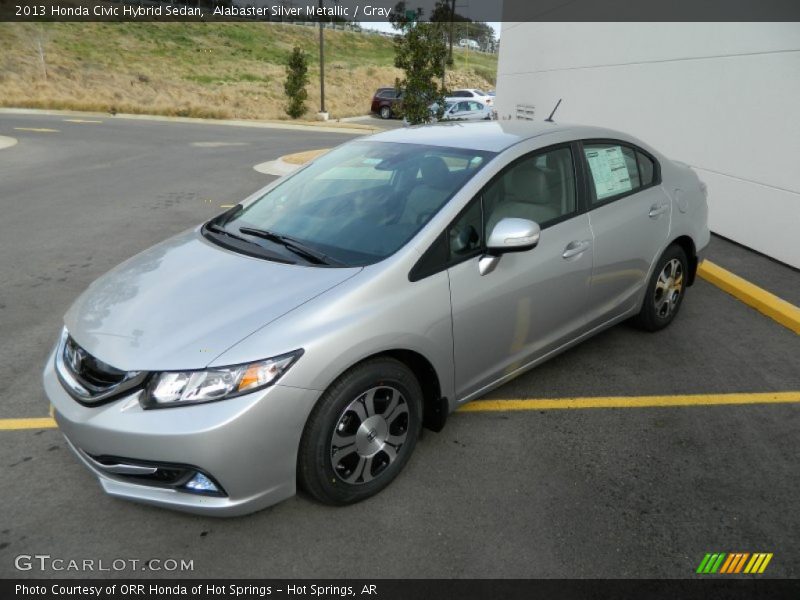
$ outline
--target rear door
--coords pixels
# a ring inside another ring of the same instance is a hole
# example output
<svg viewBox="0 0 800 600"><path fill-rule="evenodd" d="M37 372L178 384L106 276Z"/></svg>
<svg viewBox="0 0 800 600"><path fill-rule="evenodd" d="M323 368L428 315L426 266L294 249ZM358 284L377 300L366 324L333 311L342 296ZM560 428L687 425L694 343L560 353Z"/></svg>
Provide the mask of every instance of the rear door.
<svg viewBox="0 0 800 600"><path fill-rule="evenodd" d="M670 198L660 184L660 173L657 161L643 150L629 143L616 140L583 140L581 154L585 162L589 191L589 220L594 238L594 263L591 281L592 311L589 325L594 326L620 315L634 308L640 291L647 281L650 267L665 246L670 231L671 209Z"/></svg>

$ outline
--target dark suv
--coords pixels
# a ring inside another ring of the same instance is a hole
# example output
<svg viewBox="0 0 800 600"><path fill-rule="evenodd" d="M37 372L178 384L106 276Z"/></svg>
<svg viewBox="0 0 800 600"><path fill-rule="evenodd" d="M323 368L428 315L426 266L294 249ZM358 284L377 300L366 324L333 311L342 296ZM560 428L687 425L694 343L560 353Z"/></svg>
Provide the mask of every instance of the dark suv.
<svg viewBox="0 0 800 600"><path fill-rule="evenodd" d="M385 87L378 89L373 97L371 105L371 112L378 115L384 119L388 119L394 116L398 116L398 106L402 95L396 91L394 87Z"/></svg>

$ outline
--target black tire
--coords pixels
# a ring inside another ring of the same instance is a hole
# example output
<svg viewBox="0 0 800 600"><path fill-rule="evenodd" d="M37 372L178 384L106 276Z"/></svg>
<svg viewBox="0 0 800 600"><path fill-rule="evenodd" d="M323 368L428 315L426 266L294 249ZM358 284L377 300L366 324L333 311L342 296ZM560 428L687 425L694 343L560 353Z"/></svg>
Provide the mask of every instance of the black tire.
<svg viewBox="0 0 800 600"><path fill-rule="evenodd" d="M684 251L680 246L672 245L666 249L658 261L648 284L642 306L639 313L633 318L633 323L638 327L644 330L654 332L662 329L669 325L678 313L686 292L688 277L688 260ZM664 277L671 270L667 267L679 267L680 271L673 272L671 277ZM679 288L675 294L677 283Z"/></svg>
<svg viewBox="0 0 800 600"><path fill-rule="evenodd" d="M388 106L384 106L379 109L379 114L382 119L390 119L392 115L392 111L390 107Z"/></svg>
<svg viewBox="0 0 800 600"><path fill-rule="evenodd" d="M299 486L316 499L326 504L343 505L355 503L375 495L391 483L405 465L412 453L421 429L422 392L416 377L405 365L394 359L386 357L368 360L352 368L339 377L323 394L313 409L305 425L298 454L297 477ZM340 447L335 443L334 434L343 442L352 439L352 443L345 443ZM386 417L382 424L380 417Z"/></svg>

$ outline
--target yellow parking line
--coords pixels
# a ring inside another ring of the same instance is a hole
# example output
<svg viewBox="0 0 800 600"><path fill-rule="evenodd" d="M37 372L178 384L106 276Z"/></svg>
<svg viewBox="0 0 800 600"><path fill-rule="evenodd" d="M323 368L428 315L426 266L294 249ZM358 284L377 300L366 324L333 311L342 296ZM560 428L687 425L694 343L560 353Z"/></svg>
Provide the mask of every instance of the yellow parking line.
<svg viewBox="0 0 800 600"><path fill-rule="evenodd" d="M236 205L232 204L222 204L221 203L220 208L231 208Z"/></svg>
<svg viewBox="0 0 800 600"><path fill-rule="evenodd" d="M696 406L792 403L800 403L800 391L790 392L727 394L710 394L659 396L639 396L583 397L552 399L503 399L477 400L460 407L458 412L504 412L508 411L570 409L671 407Z"/></svg>
<svg viewBox="0 0 800 600"><path fill-rule="evenodd" d="M60 131L56 129L42 128L34 128L18 127L13 128L18 131L40 132L45 133L58 132Z"/></svg>
<svg viewBox="0 0 800 600"><path fill-rule="evenodd" d="M620 408L674 407L712 405L777 404L800 403L800 391L795 392L781 392L734 394L711 394L676 396L650 396L584 397L544 399L507 399L477 400L459 408L458 412L497 412L566 409ZM0 430L18 430L56 428L56 422L52 417L53 411L51 406L51 417L33 418L0 419Z"/></svg>
<svg viewBox="0 0 800 600"><path fill-rule="evenodd" d="M0 430L16 430L37 429L56 428L56 421L48 416L43 418L29 418L7 419L0 419Z"/></svg>
<svg viewBox="0 0 800 600"><path fill-rule="evenodd" d="M716 286L798 334L800 334L800 308L757 286L717 265L706 260L699 265L697 275Z"/></svg>

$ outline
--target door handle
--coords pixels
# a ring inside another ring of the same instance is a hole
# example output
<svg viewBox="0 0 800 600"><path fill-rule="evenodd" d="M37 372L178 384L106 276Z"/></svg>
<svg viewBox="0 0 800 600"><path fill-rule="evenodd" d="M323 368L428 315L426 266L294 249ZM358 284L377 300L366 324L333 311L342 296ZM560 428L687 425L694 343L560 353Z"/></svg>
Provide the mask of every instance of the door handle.
<svg viewBox="0 0 800 600"><path fill-rule="evenodd" d="M568 244L561 256L565 259L573 258L581 254L587 250L590 245L589 241L583 240L585 241L573 241Z"/></svg>
<svg viewBox="0 0 800 600"><path fill-rule="evenodd" d="M649 213L649 218L656 218L665 213L669 208L667 204L656 204L651 207Z"/></svg>

